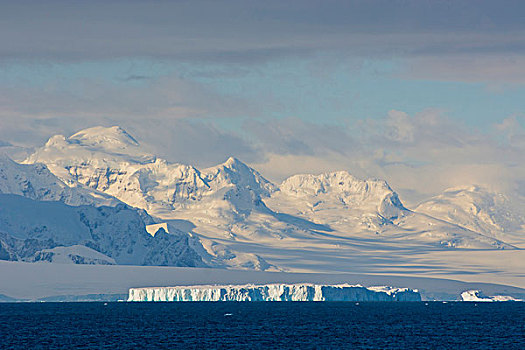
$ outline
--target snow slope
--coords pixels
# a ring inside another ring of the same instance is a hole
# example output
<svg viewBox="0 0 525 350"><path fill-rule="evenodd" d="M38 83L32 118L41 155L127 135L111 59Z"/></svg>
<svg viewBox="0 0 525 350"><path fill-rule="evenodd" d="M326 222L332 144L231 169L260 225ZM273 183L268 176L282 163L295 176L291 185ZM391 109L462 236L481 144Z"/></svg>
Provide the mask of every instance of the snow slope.
<svg viewBox="0 0 525 350"><path fill-rule="evenodd" d="M74 263L113 263L131 265L203 266L207 266L193 247L190 235L158 234L153 237L146 231L145 219L148 215L122 204L113 207L69 206L59 202L50 202L36 201L20 196L8 194L0 194L0 257L4 260L39 261L53 261L57 259L64 262L64 254Z"/></svg>
<svg viewBox="0 0 525 350"><path fill-rule="evenodd" d="M50 249L43 249L36 254L35 253L34 262L44 261L54 263L71 264L69 263L82 264L87 264L114 265L118 263L115 260L95 250L82 245L75 245L71 246L60 246Z"/></svg>
<svg viewBox="0 0 525 350"><path fill-rule="evenodd" d="M385 181L374 179L360 180L345 171L316 175L305 174L293 176L285 180L279 188L283 198L278 199L306 204L303 211L322 214L335 210L349 209L356 218L362 217L361 224L371 228L378 228L403 215L406 210L396 194Z"/></svg>
<svg viewBox="0 0 525 350"><path fill-rule="evenodd" d="M446 189L442 194L425 201L417 206L416 211L427 214L440 219L452 222L469 229L493 237L500 239L513 239L513 235L519 232L525 233L525 210L518 205L514 204L509 198L502 194L492 192L479 186L470 186L466 187Z"/></svg>
<svg viewBox="0 0 525 350"><path fill-rule="evenodd" d="M397 195L385 181L374 179L360 180L345 171L316 175L296 175L285 180L280 187L280 191L276 191L267 202L269 207L306 219L335 231L346 237L355 239L364 238L377 241L379 245L383 241L398 244L417 244L443 248L504 249L513 249L511 245L444 220L439 219L405 208Z"/></svg>
<svg viewBox="0 0 525 350"><path fill-rule="evenodd" d="M243 200L259 201L258 192L251 190L260 181L261 193L271 186L256 173L250 178L245 175L250 170L233 160L229 161L222 167L211 168L203 175L195 168L183 165L173 165L142 152L137 142L129 134L119 127L105 128L96 127L78 133L68 138L59 135L51 138L42 149L30 157L48 157L50 152L56 157L56 162L47 164L56 172L57 176L50 172L44 162L32 164L18 164L6 157L0 158L0 192L18 194L32 199L44 201L58 201L71 205L106 205L115 206L122 201L135 207L147 209L151 212L171 211L177 208L187 207L189 211L194 211L192 205L195 199L231 196L233 205L228 207L232 216L236 215L236 209L243 210ZM204 248L198 237L185 237L203 261L204 266L268 269L272 266L255 254L235 251L217 242L206 240ZM160 244L155 248L161 250L156 257L149 258L148 262L133 260L138 264L157 264L166 265L179 264L164 256L170 252L178 254L169 241L173 235L177 237L187 236L188 230L181 231L176 227L172 227L169 238L158 237L157 242L165 242L165 248ZM215 208L216 218L225 214L223 208ZM146 224L155 224L154 220L148 216ZM13 212L25 212L28 208L19 208ZM55 215L56 220L61 221L60 216Z"/></svg>
<svg viewBox="0 0 525 350"><path fill-rule="evenodd" d="M115 205L121 202L117 199L102 192L92 190L74 182L69 186L49 171L49 169L43 164L18 164L5 155L0 154L0 193L14 194L23 196L34 200L49 201L59 201L71 205Z"/></svg>
<svg viewBox="0 0 525 350"><path fill-rule="evenodd" d="M397 195L388 185L385 181L373 179L360 180L345 171L336 172L317 175L306 174L293 176L285 180L266 202L269 207L278 212L281 217L297 218L316 224L305 228L316 231L335 232L346 237L357 236L361 237L381 232L393 224L393 220L409 213L404 207Z"/></svg>

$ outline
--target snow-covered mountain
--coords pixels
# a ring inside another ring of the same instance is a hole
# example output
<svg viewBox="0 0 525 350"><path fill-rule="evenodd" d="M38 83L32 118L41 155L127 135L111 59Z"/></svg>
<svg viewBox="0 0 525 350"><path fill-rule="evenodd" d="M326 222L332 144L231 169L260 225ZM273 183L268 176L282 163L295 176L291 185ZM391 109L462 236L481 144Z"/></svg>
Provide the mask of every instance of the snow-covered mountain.
<svg viewBox="0 0 525 350"><path fill-rule="evenodd" d="M467 187L453 188L445 190L442 194L429 199L419 204L415 210L446 221L453 222L461 226L477 232L503 240L509 236L525 230L525 220L524 209L515 204L506 196L500 193L496 193L479 186L469 186Z"/></svg>
<svg viewBox="0 0 525 350"><path fill-rule="evenodd" d="M69 186L49 171L46 165L42 164L19 164L10 159L6 155L0 154L0 193L17 194L34 200L49 201L59 201L73 206L80 205L115 205L121 202L117 199L104 193L87 188L79 184L73 183Z"/></svg>
<svg viewBox="0 0 525 350"><path fill-rule="evenodd" d="M77 181L66 179L67 183L50 172L44 163L27 164L19 164L4 156L0 158L0 193L19 195L34 200L34 202L27 202L16 200L1 203L0 210L4 215L3 229L0 229L3 235L4 248L0 254L0 259L19 260L73 261L77 263L111 263L115 259L109 258L117 254L118 247L106 246L107 259L86 257L99 255L101 249L97 248L94 252L88 252L81 237L65 241L63 236L70 232L84 232L86 227L68 224L68 216L60 211L65 207L55 202L56 213L48 216L49 212L43 210L47 207L37 201L59 202L71 206L107 206L116 207L123 204L120 200L95 188L91 188ZM148 257L132 256L129 261L116 258L116 263L131 263L141 265L207 266L266 269L271 266L255 254L236 252L216 242L206 241L208 250L204 248L201 241L187 232L171 226L170 235L155 235L156 245L152 246ZM49 244L43 244L41 239L34 240L34 227L52 227L48 233L59 235ZM185 244L198 253L198 259L202 262L191 263L187 258L179 259L179 251ZM81 245L79 249L85 254L82 259L58 258L59 253L63 256L78 256L78 253L65 254L63 246ZM139 225L141 234L145 231L145 226L154 222L153 218L141 214L146 221ZM36 248L20 253L20 249L26 244L36 244ZM109 149L122 151L124 147L113 145ZM37 220L31 228L25 224L28 220ZM44 219L49 217L55 218L51 226ZM173 241L179 241L183 237L180 247L174 247ZM113 132L128 134L118 128L111 128ZM97 146L97 141L87 143L88 147ZM85 139L85 133L79 133L79 138ZM19 236L24 236L24 241L16 240ZM108 140L100 137L96 140ZM129 145L134 146L133 142L129 141ZM108 218L111 222L111 211ZM71 143L78 146L77 141ZM130 237L131 242L137 241ZM18 234L13 236L13 231ZM123 157L116 154L115 157ZM220 172L214 175L220 176Z"/></svg>
<svg viewBox="0 0 525 350"><path fill-rule="evenodd" d="M316 175L308 174L291 176L278 186L273 184L256 171L237 159L231 157L224 163L205 169L198 169L194 166L168 162L144 151L136 139L120 127L96 127L81 131L70 137L54 136L42 147L26 159L23 165L15 164L9 166L45 169L63 191L81 189L90 195L102 193L108 197L146 211L152 217L152 222L169 229L160 231L168 236L173 232L182 232L194 238L193 248L207 265L264 269L274 266L287 268L291 262L331 259L337 255L344 259L367 250L413 250L463 248L486 249L514 249L512 245L505 243L505 236L488 233L496 226L467 223L462 217L441 214L423 204L415 210L406 209L396 192L384 180L372 179L361 180L344 171ZM497 221L498 225L509 227L520 222L509 218L505 222ZM91 204L72 200L68 202L61 198L54 199L71 204Z"/></svg>
<svg viewBox="0 0 525 350"><path fill-rule="evenodd" d="M60 255L62 260L69 258L70 262L79 263L113 263L129 265L203 266L207 266L192 246L191 238L184 234L156 234L154 238L146 230L145 220L149 219L147 214L122 204L113 207L69 206L60 202L37 201L17 195L7 194L0 194L0 255L6 260L39 261L55 261Z"/></svg>
<svg viewBox="0 0 525 350"><path fill-rule="evenodd" d="M381 227L390 223L395 219L408 213L396 194L385 181L375 179L359 180L346 171L340 171L316 175L307 174L291 176L282 183L279 191L274 194L270 200L272 208L277 208L281 211L290 212L318 223L335 227L350 222L355 226L367 230L381 230Z"/></svg>
<svg viewBox="0 0 525 350"><path fill-rule="evenodd" d="M397 195L385 181L376 179L359 180L345 171L315 175L296 175L286 179L267 202L270 207L311 221L317 224L323 225L344 236L357 239L362 238L374 239L379 242L393 240L391 244L426 244L446 248L511 249L512 246L492 237L488 237L473 230L458 225L452 221L448 221L406 209Z"/></svg>
<svg viewBox="0 0 525 350"><path fill-rule="evenodd" d="M258 173L233 157L223 164L201 171L192 166L168 162L142 151L138 142L124 130L119 127L102 128L94 127L75 134L68 138L60 135L54 136L44 146L29 157L24 163L28 164L39 163L46 164L52 172L68 184L80 183L92 189L111 195L132 206L147 210L150 214L162 217L173 210L193 208L196 203L215 202L207 208L210 213L218 217L225 215L230 216L249 212L253 206L261 205L260 199L269 195L273 189L273 185ZM223 200L223 206L217 205L217 200Z"/></svg>

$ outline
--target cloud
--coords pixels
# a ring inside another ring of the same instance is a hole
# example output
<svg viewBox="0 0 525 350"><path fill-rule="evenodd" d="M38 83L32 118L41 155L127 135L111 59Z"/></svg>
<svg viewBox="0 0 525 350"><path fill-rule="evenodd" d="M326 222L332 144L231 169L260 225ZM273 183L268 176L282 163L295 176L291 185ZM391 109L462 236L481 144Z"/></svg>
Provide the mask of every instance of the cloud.
<svg viewBox="0 0 525 350"><path fill-rule="evenodd" d="M525 150L525 116L521 115L515 115L510 117L503 119L501 123L498 123L494 125L495 130L499 135L503 137L503 142L510 148L517 150Z"/></svg>
<svg viewBox="0 0 525 350"><path fill-rule="evenodd" d="M226 1L177 1L145 3L141 1L108 1L70 2L51 0L44 3L40 1L17 1L3 4L0 25L0 57L7 59L51 60L56 61L101 60L130 57L144 57L160 59L213 62L260 62L278 57L303 56L318 52L339 52L361 56L410 56L470 53L496 53L523 52L525 48L524 24L521 15L525 8L521 1L507 1L503 4L487 1L363 1L308 0L299 2L230 0Z"/></svg>
<svg viewBox="0 0 525 350"><path fill-rule="evenodd" d="M0 116L17 115L21 116L52 117L69 116L84 118L94 118L102 116L111 116L115 118L152 117L184 118L191 117L232 117L242 115L249 115L255 113L255 109L245 101L237 97L225 95L207 88L203 84L179 78L173 74L152 80L148 80L138 85L115 82L104 78L81 78L70 81L55 80L42 86L29 84L22 86L14 86L10 84L0 84Z"/></svg>
<svg viewBox="0 0 525 350"><path fill-rule="evenodd" d="M393 110L389 112L388 117L385 123L387 131L386 130L385 136L389 139L393 141L400 142L413 142L415 135L415 127L407 113Z"/></svg>
<svg viewBox="0 0 525 350"><path fill-rule="evenodd" d="M265 151L282 155L317 155L331 152L343 154L357 147L357 145L345 129L337 125L332 125L313 123L304 121L298 118L290 117L285 119L264 121L256 120L249 120L244 123L243 129L254 137L255 141Z"/></svg>
<svg viewBox="0 0 525 350"><path fill-rule="evenodd" d="M409 206L413 206L420 200L450 187L478 184L505 193L524 195L523 182L525 175L525 131L522 116L512 116L484 131L475 130L459 121L449 119L444 111L428 110L413 114L393 110L380 119L365 119L358 123L338 124L308 122L295 118L246 121L241 131L226 131L213 120L149 118L147 127L140 118L121 119L121 125L131 133L149 150L171 161L206 167L222 162L232 155L252 165L271 180L279 182L288 176L298 173L317 173L331 171L346 170L361 178L373 177L387 180ZM73 129L68 134L93 124L80 126L82 120L78 118L65 125L62 119L42 118L33 123L31 128L19 120L11 119L10 130L6 129L6 123L0 124L0 137L21 147L23 139L16 143L5 137L10 132L17 132L20 138L26 138L34 143L36 134L42 139L41 144L58 129ZM114 125L116 120L105 120L102 124L106 126Z"/></svg>
<svg viewBox="0 0 525 350"><path fill-rule="evenodd" d="M254 165L265 174L279 181L290 175L299 172L320 172L346 170L361 178L373 177L386 179L409 205L415 205L419 200L438 193L447 188L474 184L483 185L494 190L506 193L523 193L523 179L525 175L525 142L517 142L524 139L525 134L518 117L512 117L484 132L475 130L459 121L449 119L444 111L426 110L413 115L393 110L383 118L362 120L359 124L337 125L318 125L289 120L252 124L262 148L268 152L266 159Z"/></svg>
<svg viewBox="0 0 525 350"><path fill-rule="evenodd" d="M127 123L126 128L154 153L171 161L205 167L217 164L224 161L230 156L234 156L248 162L261 161L265 156L256 147L239 135L219 129L213 123L183 119L168 121L164 119L149 119L150 127L146 128L139 122Z"/></svg>
<svg viewBox="0 0 525 350"><path fill-rule="evenodd" d="M439 192L445 188L473 184L481 184L498 191L511 192L517 188L519 179L525 177L525 161L522 155L525 150L525 143L519 144L516 141L501 143L501 126L482 132L457 121L447 118L443 111L428 110L412 115L397 111L391 111L386 118L374 121L370 124L375 128L369 128L364 132L362 142L375 149L377 155L371 168L376 169L377 173L388 179L400 188L411 188L423 193ZM410 135L410 137L397 137L400 135ZM501 124L507 125L509 121Z"/></svg>
<svg viewBox="0 0 525 350"><path fill-rule="evenodd" d="M97 118L93 120L87 120L83 118L44 118L38 119L23 117L17 118L0 118L0 138L9 138L13 142L0 141L1 151L9 154L16 159L21 160L36 147L40 147L52 136L58 134L69 136L85 128L99 125L107 127L115 125L120 125L137 139L146 150L170 161L199 166L211 166L223 161L232 155L248 162L264 160L264 154L255 146L238 134L222 130L210 122L186 119L147 118L147 126L141 118Z"/></svg>
<svg viewBox="0 0 525 350"><path fill-rule="evenodd" d="M461 82L482 83L489 83L496 91L500 89L502 84L516 85L525 83L525 72L523 68L525 64L525 56L522 48L516 48L515 51L509 49L510 52L496 50L486 53L475 52L458 54L426 55L414 57L409 61L405 62L405 67L401 72L397 73L400 77L412 79L425 80Z"/></svg>
<svg viewBox="0 0 525 350"><path fill-rule="evenodd" d="M525 3L511 0L503 4L493 1L363 1L307 0L299 2L230 0L226 1L93 1L75 2L54 0L46 1L21 1L1 3L0 26L0 138L22 149L41 145L51 134L68 134L93 125L120 125L132 132L150 148L170 160L207 166L234 155L255 165L275 180L300 171L315 172L346 169L361 177L370 176L388 179L394 187L416 198L420 194L435 193L449 186L478 182L508 191L523 191L525 139L524 117L513 115L483 132L448 117L445 110L435 109L415 113L393 110L381 118L356 120L355 115L375 110L366 105L395 105L402 110L409 101L419 105L417 100L403 99L403 80L423 80L486 83L497 96L499 85L519 85L525 83L525 24L522 19ZM442 85L435 83L424 92L431 97L421 104L455 108L456 114L465 101L455 102L449 97L432 99L434 91L443 91ZM312 115L318 111L326 110L332 121L324 120L321 113L315 123L296 117L271 119L267 116ZM144 59L137 69L115 69L120 62L132 62L136 57ZM40 75L27 68L36 63L50 68ZM344 122L333 122L349 110L355 114ZM366 65L374 60L385 63L380 73L368 72L384 64ZM471 97L463 84L457 98ZM508 110L522 108L515 99ZM498 106L504 105L509 94L498 100ZM404 100L382 102L385 96ZM85 63L99 62L97 67L86 67ZM391 88L400 88L401 94L392 93ZM406 96L417 92L412 87Z"/></svg>
<svg viewBox="0 0 525 350"><path fill-rule="evenodd" d="M153 79L153 77L142 75L128 75L128 76L121 78L118 79L125 82L135 81L137 81L148 80Z"/></svg>

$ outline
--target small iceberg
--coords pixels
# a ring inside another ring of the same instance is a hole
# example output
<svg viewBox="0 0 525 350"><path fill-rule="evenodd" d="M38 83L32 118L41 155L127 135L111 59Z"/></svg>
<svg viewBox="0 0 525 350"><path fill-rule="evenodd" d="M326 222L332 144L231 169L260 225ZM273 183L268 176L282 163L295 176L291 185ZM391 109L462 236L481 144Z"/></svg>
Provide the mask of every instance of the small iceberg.
<svg viewBox="0 0 525 350"><path fill-rule="evenodd" d="M524 301L521 299L517 299L510 296L501 295L491 296L487 296L483 294L481 290L469 290L461 293L461 301L480 302L493 302L516 301Z"/></svg>

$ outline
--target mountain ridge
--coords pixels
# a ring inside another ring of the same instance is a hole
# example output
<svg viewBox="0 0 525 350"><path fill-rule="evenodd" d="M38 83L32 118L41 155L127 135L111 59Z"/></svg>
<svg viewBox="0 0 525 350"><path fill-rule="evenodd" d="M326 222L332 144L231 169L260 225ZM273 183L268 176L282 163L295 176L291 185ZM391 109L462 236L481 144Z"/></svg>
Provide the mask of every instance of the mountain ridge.
<svg viewBox="0 0 525 350"><path fill-rule="evenodd" d="M505 243L505 236L476 231L475 227L461 225L448 218L430 212L407 209L397 194L386 181L379 179L358 179L345 170L319 174L300 174L291 176L278 185L268 180L256 170L232 156L219 165L202 169L189 165L170 162L143 151L138 141L123 129L118 127L105 128L96 127L80 131L71 137L55 136L24 161L25 165L45 164L49 171L69 186L84 188L113 197L130 206L144 210L153 218L151 223L161 224L172 232L184 232L199 242L195 247L203 259L215 266L253 268L286 268L296 254L298 259L304 254L333 254L333 250L345 257L360 250L382 250L505 249L515 249L514 245Z"/></svg>

